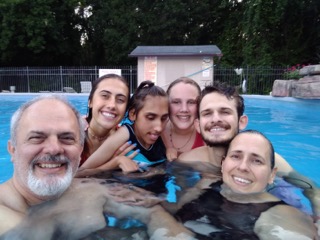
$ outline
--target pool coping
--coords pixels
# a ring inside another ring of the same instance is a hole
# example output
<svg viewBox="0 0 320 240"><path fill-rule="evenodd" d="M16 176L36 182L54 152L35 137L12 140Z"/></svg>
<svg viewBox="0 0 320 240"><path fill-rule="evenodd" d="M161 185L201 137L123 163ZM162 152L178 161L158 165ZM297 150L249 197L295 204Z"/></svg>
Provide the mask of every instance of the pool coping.
<svg viewBox="0 0 320 240"><path fill-rule="evenodd" d="M319 101L320 103L320 99L306 99L290 97L274 97L270 95L251 95L244 94L240 95L246 98L262 99L265 100L278 101L297 102L302 102L311 101L309 102L316 101L316 102ZM16 93L8 92L0 92L0 96L28 96L26 95L32 96L45 95L52 94L56 94L68 96L89 96L89 93L77 93L57 92L39 92L35 93L21 92L14 92Z"/></svg>
<svg viewBox="0 0 320 240"><path fill-rule="evenodd" d="M320 104L320 99L305 99L301 98L287 97L274 97L270 95L240 95L246 98L250 98L266 100L277 101L295 102L319 102Z"/></svg>
<svg viewBox="0 0 320 240"><path fill-rule="evenodd" d="M34 93L22 92L14 93L8 92L10 93L4 92L0 92L0 96L25 96L29 95L30 96L47 95L57 94L61 95L72 96L89 96L89 93L75 93L57 92L42 92Z"/></svg>

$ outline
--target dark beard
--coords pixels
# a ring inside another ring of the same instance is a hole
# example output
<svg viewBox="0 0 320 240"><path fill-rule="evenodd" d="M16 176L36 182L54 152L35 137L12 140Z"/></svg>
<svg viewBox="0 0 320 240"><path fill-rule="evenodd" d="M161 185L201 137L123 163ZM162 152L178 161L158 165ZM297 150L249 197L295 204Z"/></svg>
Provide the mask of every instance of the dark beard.
<svg viewBox="0 0 320 240"><path fill-rule="evenodd" d="M228 148L229 145L232 140L233 139L229 139L222 141L213 142L207 139L203 138L203 140L206 144L207 146L212 147L223 147Z"/></svg>
<svg viewBox="0 0 320 240"><path fill-rule="evenodd" d="M206 144L207 146L212 147L225 147L226 149L228 148L230 143L237 134L238 134L239 130L239 126L237 126L238 130L237 132L234 132L232 137L228 139L221 140L217 140L213 141L208 139L204 137L204 129L203 131L200 127L200 132L203 140Z"/></svg>

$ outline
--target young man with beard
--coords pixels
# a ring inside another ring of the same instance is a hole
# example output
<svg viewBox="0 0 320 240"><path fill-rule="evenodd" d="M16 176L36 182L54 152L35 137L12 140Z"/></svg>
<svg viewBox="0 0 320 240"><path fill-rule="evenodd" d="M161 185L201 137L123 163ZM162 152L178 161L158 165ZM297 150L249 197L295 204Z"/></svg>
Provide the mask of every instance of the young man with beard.
<svg viewBox="0 0 320 240"><path fill-rule="evenodd" d="M248 118L244 114L244 99L239 95L234 87L218 85L207 86L203 89L199 100L198 111L199 114L198 125L200 132L207 146L200 147L180 155L178 161L190 163L199 161L205 164L210 164L210 173L208 168L204 175L204 179L196 186L201 189L205 188L221 177L220 167L222 159L225 155L229 144L236 134L247 126ZM284 178L288 182L299 187L302 187L304 195L309 198L311 202L316 223L320 226L320 190L311 180L303 176L293 169L280 155L276 154L276 166L278 169L277 175ZM197 194L193 192L181 202L188 202L190 198L194 198ZM299 183L298 178L307 183L308 187L303 188Z"/></svg>

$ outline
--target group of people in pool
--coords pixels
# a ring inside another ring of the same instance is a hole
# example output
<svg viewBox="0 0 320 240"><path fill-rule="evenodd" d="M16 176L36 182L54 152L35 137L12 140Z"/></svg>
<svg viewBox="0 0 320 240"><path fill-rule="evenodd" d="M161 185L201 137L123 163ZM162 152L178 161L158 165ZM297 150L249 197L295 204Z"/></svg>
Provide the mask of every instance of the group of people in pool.
<svg viewBox="0 0 320 240"><path fill-rule="evenodd" d="M194 122L197 116L197 100L201 91L199 85L191 79L187 78L180 78L170 84L166 93L163 89L155 85L150 81L143 81L129 100L129 89L125 81L122 77L111 74L100 78L94 82L89 98L87 139L82 156L81 165L78 176L84 176L101 171L120 168L125 172L136 172L139 168L139 162L128 160L135 157L139 151L152 162L165 159L172 160L177 158L179 153L204 145L201 135L197 132ZM126 124L122 127L118 128L119 123L124 117L127 112L128 117L133 123L132 125ZM136 152L131 152L136 147ZM131 154L128 156L124 156L130 152ZM169 115L170 111L170 120L168 123Z"/></svg>
<svg viewBox="0 0 320 240"><path fill-rule="evenodd" d="M43 96L27 102L16 111L11 120L11 138L7 144L14 167L13 178L0 185L0 239L59 239L76 239L83 238L102 229L110 233L104 214L112 215L118 218L133 217L146 225L149 238L156 239L319 239L320 192L315 183L295 171L280 155L276 154L270 141L260 132L245 129L249 119L244 114L244 100L233 87L220 85L208 85L201 91L196 82L189 78L179 78L171 83L166 92L151 81L143 81L131 97L125 79L118 75L108 74L95 80L89 97L86 124L72 105L60 96ZM169 162L190 167L200 172L201 178L195 185L185 190L179 197L176 203L168 203L151 192L130 184L123 184L111 179L91 178L105 172L121 171L125 174L135 173L141 176ZM300 181L307 182L309 187L304 189L304 193L312 202L314 216L309 216L266 191L268 185L274 182L276 174L295 184ZM119 126L126 114L132 123Z"/></svg>

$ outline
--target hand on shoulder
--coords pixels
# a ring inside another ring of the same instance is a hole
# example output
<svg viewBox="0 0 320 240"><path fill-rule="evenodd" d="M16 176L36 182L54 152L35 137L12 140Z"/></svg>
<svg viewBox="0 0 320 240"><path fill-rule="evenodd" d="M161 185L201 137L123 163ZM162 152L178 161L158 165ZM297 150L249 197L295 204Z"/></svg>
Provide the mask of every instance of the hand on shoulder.
<svg viewBox="0 0 320 240"><path fill-rule="evenodd" d="M172 148L167 148L166 151L166 156L168 161L172 161L178 158L178 151L174 148L170 147Z"/></svg>

